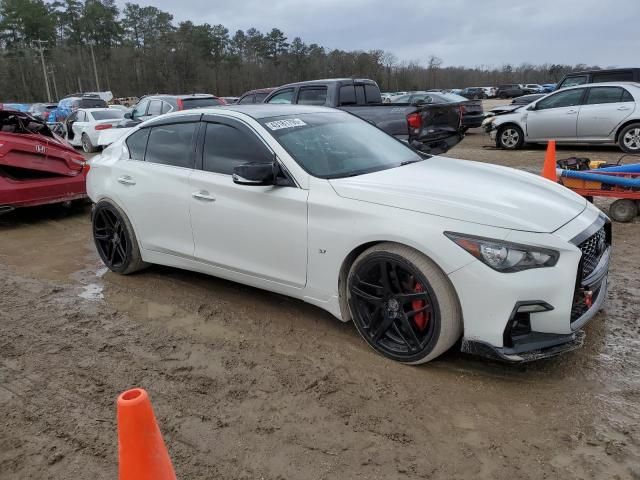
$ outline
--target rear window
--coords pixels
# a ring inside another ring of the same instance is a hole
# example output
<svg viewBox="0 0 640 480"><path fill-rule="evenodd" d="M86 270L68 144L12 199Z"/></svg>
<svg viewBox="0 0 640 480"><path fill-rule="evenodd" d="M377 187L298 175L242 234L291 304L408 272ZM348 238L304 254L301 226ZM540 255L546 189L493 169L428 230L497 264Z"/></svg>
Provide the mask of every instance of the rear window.
<svg viewBox="0 0 640 480"><path fill-rule="evenodd" d="M381 103L382 100L379 88L377 86L369 84L364 85L365 91L366 103L370 104L377 103Z"/></svg>
<svg viewBox="0 0 640 480"><path fill-rule="evenodd" d="M91 114L95 120L121 119L124 118L124 112L120 110L110 109L103 111L95 111L91 112Z"/></svg>
<svg viewBox="0 0 640 480"><path fill-rule="evenodd" d="M220 105L221 103L217 98L213 97L200 97L198 98L188 98L182 99L182 109L185 110L197 108L216 106Z"/></svg>
<svg viewBox="0 0 640 480"><path fill-rule="evenodd" d="M558 89L560 88L564 88L574 86L586 84L588 81L588 77L585 75L581 76L578 76L566 78L558 87Z"/></svg>
<svg viewBox="0 0 640 480"><path fill-rule="evenodd" d="M108 108L107 103L103 100L99 98L91 99L87 98L83 98L78 101L77 105L79 109L80 108ZM74 106L77 104L74 102L73 101Z"/></svg>

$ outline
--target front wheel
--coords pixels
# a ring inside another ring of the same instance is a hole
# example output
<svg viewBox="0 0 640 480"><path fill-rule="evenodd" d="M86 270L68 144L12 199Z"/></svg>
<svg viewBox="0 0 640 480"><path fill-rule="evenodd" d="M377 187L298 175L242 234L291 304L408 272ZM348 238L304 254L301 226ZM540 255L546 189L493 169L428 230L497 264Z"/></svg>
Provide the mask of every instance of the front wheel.
<svg viewBox="0 0 640 480"><path fill-rule="evenodd" d="M640 153L640 123L636 123L630 125L626 127L620 132L618 142L619 145L622 150L628 153L636 154Z"/></svg>
<svg viewBox="0 0 640 480"><path fill-rule="evenodd" d="M104 263L111 271L125 275L139 270L148 266L142 260L136 236L132 226L125 213L118 207L106 201L100 201L95 205L92 215L92 226L94 242L99 255Z"/></svg>
<svg viewBox="0 0 640 480"><path fill-rule="evenodd" d="M630 199L618 199L611 204L609 208L609 212L611 217L616 221L623 223L629 222L633 220L638 214L638 204L634 201Z"/></svg>
<svg viewBox="0 0 640 480"><path fill-rule="evenodd" d="M506 125L499 128L496 138L497 147L510 150L514 150L520 148L524 143L524 134L521 128L516 125Z"/></svg>
<svg viewBox="0 0 640 480"><path fill-rule="evenodd" d="M431 260L412 248L392 243L385 243L374 246L362 253L351 267L346 284L349 311L359 333L372 348L388 358L407 364L418 364L428 362L448 350L462 335L462 316L455 291L445 275Z"/></svg>

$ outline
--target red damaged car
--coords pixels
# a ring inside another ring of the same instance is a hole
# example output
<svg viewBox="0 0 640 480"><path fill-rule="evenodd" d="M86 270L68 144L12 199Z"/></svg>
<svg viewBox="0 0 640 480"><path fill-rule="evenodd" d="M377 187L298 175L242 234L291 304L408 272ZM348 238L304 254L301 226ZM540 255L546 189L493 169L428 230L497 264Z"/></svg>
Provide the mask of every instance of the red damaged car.
<svg viewBox="0 0 640 480"><path fill-rule="evenodd" d="M86 176L88 168L83 156L77 152L63 139L51 131L46 123L26 113L2 109L0 104L0 213L6 213L16 208L64 202L86 198Z"/></svg>

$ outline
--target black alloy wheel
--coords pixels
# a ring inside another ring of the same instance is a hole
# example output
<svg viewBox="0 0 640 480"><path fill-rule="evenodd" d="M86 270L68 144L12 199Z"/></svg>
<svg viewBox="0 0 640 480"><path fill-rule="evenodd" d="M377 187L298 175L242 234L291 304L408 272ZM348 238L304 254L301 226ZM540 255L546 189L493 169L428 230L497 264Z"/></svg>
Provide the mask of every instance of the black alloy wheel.
<svg viewBox="0 0 640 480"><path fill-rule="evenodd" d="M112 270L117 271L125 266L130 256L131 247L125 227L124 223L118 212L111 208L107 207L102 207L95 212L93 223L93 233L96 246L99 254L106 266Z"/></svg>
<svg viewBox="0 0 640 480"><path fill-rule="evenodd" d="M415 362L420 360L431 351L438 338L440 326L440 313L435 294L428 281L421 272L403 259L392 255L376 255L362 262L351 277L348 287L350 293L349 302L351 311L358 330L374 348L392 359L407 362Z"/></svg>

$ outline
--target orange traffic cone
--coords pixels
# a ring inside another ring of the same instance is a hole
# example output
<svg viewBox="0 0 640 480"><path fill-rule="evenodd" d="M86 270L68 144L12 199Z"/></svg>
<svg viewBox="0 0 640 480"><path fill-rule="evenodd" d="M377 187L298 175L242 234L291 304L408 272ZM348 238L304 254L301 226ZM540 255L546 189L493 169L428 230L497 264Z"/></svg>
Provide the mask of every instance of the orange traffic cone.
<svg viewBox="0 0 640 480"><path fill-rule="evenodd" d="M549 140L544 163L541 175L545 178L557 183L556 160L556 144L555 140Z"/></svg>
<svg viewBox="0 0 640 480"><path fill-rule="evenodd" d="M176 476L153 411L147 392L143 389L136 388L124 392L117 399L118 438L119 446L119 480L175 480Z"/></svg>

